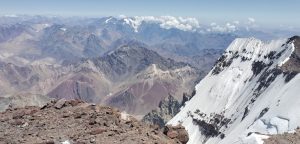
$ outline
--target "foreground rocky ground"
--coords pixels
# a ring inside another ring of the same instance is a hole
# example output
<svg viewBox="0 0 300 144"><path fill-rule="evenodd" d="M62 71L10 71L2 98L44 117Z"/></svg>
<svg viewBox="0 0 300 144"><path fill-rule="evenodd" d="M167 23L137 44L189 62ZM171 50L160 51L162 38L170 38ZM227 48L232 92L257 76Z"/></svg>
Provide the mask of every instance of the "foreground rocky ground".
<svg viewBox="0 0 300 144"><path fill-rule="evenodd" d="M265 142L265 144L299 144L300 142L300 129L298 128L295 133L286 133L279 135L274 135L269 138L264 140Z"/></svg>
<svg viewBox="0 0 300 144"><path fill-rule="evenodd" d="M41 108L39 107L29 107L14 109L10 109L0 114L0 143L2 144L26 143L30 144L34 143L47 144L51 144L62 143L66 144L70 143L74 144L103 143L109 144L114 143L130 144L155 143L161 144L186 143L188 140L187 132L181 127L167 127L162 131L152 126L142 123L131 117L121 113L117 110L109 107L104 107L85 103L75 100L68 101L62 100L57 101L53 101Z"/></svg>

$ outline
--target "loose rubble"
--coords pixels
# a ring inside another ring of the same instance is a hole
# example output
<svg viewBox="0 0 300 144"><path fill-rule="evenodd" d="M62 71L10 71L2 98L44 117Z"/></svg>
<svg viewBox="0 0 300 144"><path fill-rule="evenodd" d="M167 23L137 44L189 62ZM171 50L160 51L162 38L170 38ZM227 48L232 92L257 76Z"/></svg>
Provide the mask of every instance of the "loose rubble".
<svg viewBox="0 0 300 144"><path fill-rule="evenodd" d="M97 105L89 104L76 100L67 101L65 100L59 100L57 101L53 101L41 108L39 107L29 107L13 109L9 109L4 112L0 113L0 144L8 144L21 143L30 144L34 143L39 144L54 144L63 143L80 144L103 143L109 144L113 143L132 144L140 144L144 143L151 144L176 144L185 143L187 134L188 133L180 131L183 129L171 129L176 131L176 136L171 134L165 135L157 128L153 126L145 124L131 117L125 120L121 118L121 113L116 109L109 107L105 107ZM185 136L181 136L182 132L186 134Z"/></svg>
<svg viewBox="0 0 300 144"><path fill-rule="evenodd" d="M278 135L273 135L268 138L269 139L264 139L264 143L267 144L296 144L300 143L300 130L298 127L294 133L286 133Z"/></svg>

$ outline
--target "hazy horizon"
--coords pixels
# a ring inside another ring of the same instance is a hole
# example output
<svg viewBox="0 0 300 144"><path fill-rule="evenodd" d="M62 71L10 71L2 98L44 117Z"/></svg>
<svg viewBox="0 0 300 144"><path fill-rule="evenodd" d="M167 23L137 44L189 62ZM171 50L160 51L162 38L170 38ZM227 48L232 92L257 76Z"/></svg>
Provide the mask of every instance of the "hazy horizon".
<svg viewBox="0 0 300 144"><path fill-rule="evenodd" d="M70 17L71 16L91 17L110 16L117 16L121 15L132 16L161 16L168 15L172 16L193 17L198 19L200 23L208 24L213 22L218 23L223 23L237 21L246 22L250 19L263 26L278 27L299 27L300 21L297 17L300 11L297 7L300 3L300 1L291 0L283 1L272 1L268 0L262 1L257 0L247 1L230 0L228 1L218 1L214 0L210 1L198 1L194 0L188 1L173 0L173 1L168 0L162 1L155 0L151 1L139 0L121 0L101 1L91 0L87 1L77 0L47 0L42 1L38 0L31 0L21 1L13 0L7 1L1 0L1 10L0 15L54 15Z"/></svg>

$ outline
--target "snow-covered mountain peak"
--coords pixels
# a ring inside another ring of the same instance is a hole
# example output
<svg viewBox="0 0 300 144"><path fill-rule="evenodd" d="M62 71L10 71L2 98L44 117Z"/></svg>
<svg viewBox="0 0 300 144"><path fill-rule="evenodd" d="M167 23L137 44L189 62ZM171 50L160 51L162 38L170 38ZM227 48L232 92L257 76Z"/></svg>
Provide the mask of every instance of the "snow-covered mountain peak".
<svg viewBox="0 0 300 144"><path fill-rule="evenodd" d="M300 76L296 74L300 73L300 61L299 57L300 41L299 37L293 37L291 38L265 42L252 38L243 38L236 39L219 59L211 71L200 83L196 85L196 94L169 123L175 125L181 123L188 131L190 138L189 143L222 143L226 144L231 143L260 143L262 137L271 134L276 134L292 130L300 125L300 113L295 109L299 109L299 97L298 97L300 82Z"/></svg>
<svg viewBox="0 0 300 144"><path fill-rule="evenodd" d="M286 40L287 39L274 40L267 42L262 41L253 37L249 38L238 38L234 40L231 44L226 50L227 52L230 51L235 51L241 52L239 53L246 52L264 51L275 50L282 46L280 44L284 43Z"/></svg>

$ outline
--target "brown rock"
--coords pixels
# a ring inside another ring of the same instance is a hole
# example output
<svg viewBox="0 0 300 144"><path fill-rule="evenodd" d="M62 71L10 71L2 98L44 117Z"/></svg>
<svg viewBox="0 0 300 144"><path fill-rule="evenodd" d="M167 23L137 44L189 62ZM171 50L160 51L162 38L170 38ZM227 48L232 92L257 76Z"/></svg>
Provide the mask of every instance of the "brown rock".
<svg viewBox="0 0 300 144"><path fill-rule="evenodd" d="M179 131L179 135L177 137L178 140L183 143L187 143L189 139L187 131L184 129L180 129Z"/></svg>
<svg viewBox="0 0 300 144"><path fill-rule="evenodd" d="M79 100L71 100L68 102L72 105L70 106L74 106L73 107L78 105L79 104L83 102Z"/></svg>
<svg viewBox="0 0 300 144"><path fill-rule="evenodd" d="M89 120L89 125L95 125L97 123L95 119L93 118Z"/></svg>
<svg viewBox="0 0 300 144"><path fill-rule="evenodd" d="M36 143L39 144L55 144L55 142L51 140L49 141L42 142L40 143Z"/></svg>
<svg viewBox="0 0 300 144"><path fill-rule="evenodd" d="M74 142L74 144L85 144L85 142Z"/></svg>
<svg viewBox="0 0 300 144"><path fill-rule="evenodd" d="M74 114L74 118L77 119L82 118L83 115L87 115L83 112L79 112Z"/></svg>
<svg viewBox="0 0 300 144"><path fill-rule="evenodd" d="M24 123L22 120L18 119L13 121L10 123L13 125L23 125Z"/></svg>
<svg viewBox="0 0 300 144"><path fill-rule="evenodd" d="M55 108L60 109L64 107L66 102L66 100L65 99L61 99L57 101L54 106Z"/></svg>
<svg viewBox="0 0 300 144"><path fill-rule="evenodd" d="M0 120L0 122L4 122L9 120L9 118L7 117L1 117Z"/></svg>
<svg viewBox="0 0 300 144"><path fill-rule="evenodd" d="M166 125L168 126L165 126L164 130L164 134L168 136L169 138L174 139L179 139L177 140L184 144L188 142L189 139L188 134L184 127L180 125L176 126Z"/></svg>
<svg viewBox="0 0 300 144"><path fill-rule="evenodd" d="M167 132L167 136L172 139L177 138L179 134L178 133L177 131L173 130L174 131L169 131Z"/></svg>
<svg viewBox="0 0 300 144"><path fill-rule="evenodd" d="M69 113L65 113L61 116L64 118L66 118L70 117L70 114Z"/></svg>
<svg viewBox="0 0 300 144"><path fill-rule="evenodd" d="M20 119L25 115L25 111L19 111L21 112L17 112L13 114L13 119Z"/></svg>
<svg viewBox="0 0 300 144"><path fill-rule="evenodd" d="M31 115L32 115L37 112L39 111L36 109L31 109L33 110L28 110L26 113L26 114Z"/></svg>
<svg viewBox="0 0 300 144"><path fill-rule="evenodd" d="M97 129L96 129L90 132L91 135L95 135L100 134L107 131L106 130L106 129L99 128Z"/></svg>

